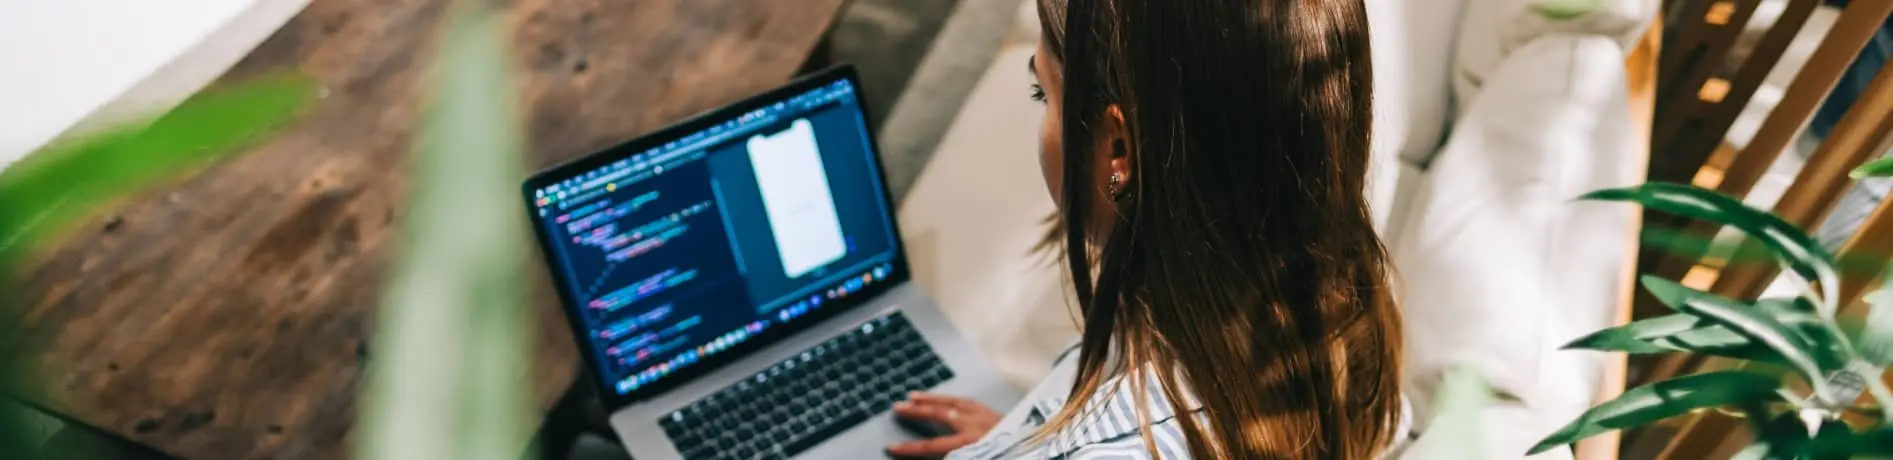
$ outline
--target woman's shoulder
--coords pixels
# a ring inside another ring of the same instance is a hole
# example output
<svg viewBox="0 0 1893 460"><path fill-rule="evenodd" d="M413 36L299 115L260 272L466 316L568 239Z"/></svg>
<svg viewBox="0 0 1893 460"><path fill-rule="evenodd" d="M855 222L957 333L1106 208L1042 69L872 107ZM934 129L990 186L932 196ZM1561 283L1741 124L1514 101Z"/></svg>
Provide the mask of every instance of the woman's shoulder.
<svg viewBox="0 0 1893 460"><path fill-rule="evenodd" d="M1173 402L1161 385L1158 378L1150 373L1135 378L1121 375L1110 379L1088 399L1071 433L1055 436L1049 446L1054 457L1081 459L1149 459L1154 451L1161 458L1192 458L1180 417L1192 417L1196 423L1206 427L1211 423L1202 404L1186 383L1176 392L1182 400ZM1398 452L1412 438L1413 408L1404 394L1400 396L1401 409L1396 431L1386 452Z"/></svg>
<svg viewBox="0 0 1893 460"><path fill-rule="evenodd" d="M1176 418L1184 416L1195 417L1198 423L1209 423L1202 411L1202 406L1187 389L1178 392L1184 397L1182 403L1171 401L1156 377L1146 372L1136 376L1120 375L1108 379L1078 406L1079 412L1070 428L1051 435L1045 447L1053 458L1092 459L1147 459L1154 451L1162 458L1190 458L1182 424ZM1046 413L1055 412L1056 408L1047 408Z"/></svg>

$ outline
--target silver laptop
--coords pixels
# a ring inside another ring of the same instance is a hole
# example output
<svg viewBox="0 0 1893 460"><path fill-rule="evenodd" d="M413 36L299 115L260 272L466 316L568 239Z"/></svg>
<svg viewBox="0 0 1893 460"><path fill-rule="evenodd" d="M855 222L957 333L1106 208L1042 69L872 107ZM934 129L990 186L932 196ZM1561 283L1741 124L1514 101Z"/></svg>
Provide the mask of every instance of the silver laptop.
<svg viewBox="0 0 1893 460"><path fill-rule="evenodd" d="M538 237L578 344L614 429L635 459L877 458L887 445L926 434L894 421L888 409L911 391L926 390L970 397L1004 411L1019 397L913 282L853 69L841 66L629 142L532 176L523 189Z"/></svg>

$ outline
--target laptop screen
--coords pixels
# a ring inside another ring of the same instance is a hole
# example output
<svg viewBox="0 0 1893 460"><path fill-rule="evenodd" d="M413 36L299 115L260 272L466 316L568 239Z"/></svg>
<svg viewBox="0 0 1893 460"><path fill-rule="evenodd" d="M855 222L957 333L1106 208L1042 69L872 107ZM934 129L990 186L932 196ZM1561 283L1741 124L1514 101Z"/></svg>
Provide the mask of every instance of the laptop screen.
<svg viewBox="0 0 1893 460"><path fill-rule="evenodd" d="M845 72L829 72L830 77L806 81L544 174L528 183L528 199L570 318L600 383L620 397L687 378L812 322L816 312L846 308L905 276L888 199L855 85Z"/></svg>

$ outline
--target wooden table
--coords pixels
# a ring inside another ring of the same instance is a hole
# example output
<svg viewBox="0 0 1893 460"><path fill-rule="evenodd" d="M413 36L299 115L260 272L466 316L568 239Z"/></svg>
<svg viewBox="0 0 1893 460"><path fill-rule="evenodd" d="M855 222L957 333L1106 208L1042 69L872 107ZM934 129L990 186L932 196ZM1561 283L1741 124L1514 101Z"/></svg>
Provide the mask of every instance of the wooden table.
<svg viewBox="0 0 1893 460"><path fill-rule="evenodd" d="M342 458L348 455L363 362L376 352L365 344L404 198L406 162L432 47L446 0L316 0L224 77L228 80L292 70L313 76L325 86L326 96L291 128L196 177L117 207L24 270L27 325L45 337L32 362L47 369L48 392L36 403L172 455L193 459ZM510 0L508 6L531 145L531 164L544 167L785 82L795 74L847 0ZM577 375L576 355L541 274L532 398L543 412Z"/></svg>

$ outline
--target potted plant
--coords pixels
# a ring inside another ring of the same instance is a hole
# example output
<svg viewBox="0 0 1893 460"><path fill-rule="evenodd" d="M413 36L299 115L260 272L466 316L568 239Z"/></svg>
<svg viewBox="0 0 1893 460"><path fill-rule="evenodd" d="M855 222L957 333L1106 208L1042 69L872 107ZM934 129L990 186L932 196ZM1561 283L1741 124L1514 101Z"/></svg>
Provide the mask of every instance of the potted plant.
<svg viewBox="0 0 1893 460"><path fill-rule="evenodd" d="M1736 458L1849 458L1893 456L1893 430L1881 408L1893 406L1893 393L1880 378L1893 359L1893 287L1883 287L1865 297L1872 309L1863 324L1845 325L1835 316L1840 307L1857 299L1839 299L1840 269L1835 257L1804 232L1780 218L1717 192L1687 185L1654 183L1633 187L1601 190L1585 195L1584 199L1631 202L1659 211L1733 227L1757 243L1804 287L1796 297L1747 300L1725 298L1655 276L1642 276L1640 285L1675 313L1601 330L1573 341L1566 348L1643 354L1684 352L1724 357L1756 364L1732 370L1698 373L1643 385L1591 409L1529 450L1535 454L1610 431L1632 428L1703 409L1728 408L1746 418L1755 438ZM1855 178L1893 175L1893 161L1883 160L1864 165L1852 173ZM1845 423L1842 415L1863 414L1864 423ZM1856 404L1864 392L1872 403Z"/></svg>

